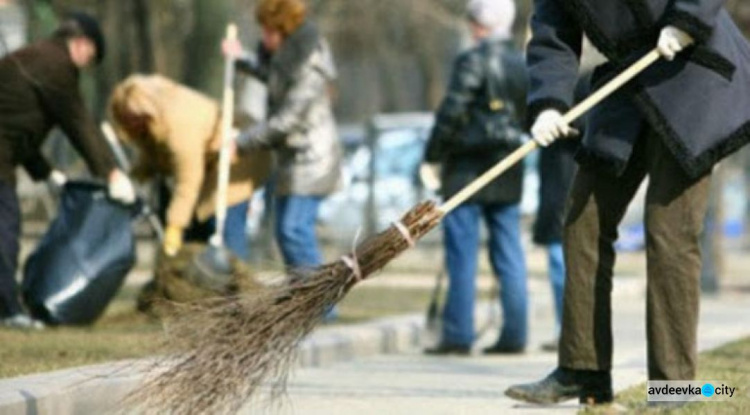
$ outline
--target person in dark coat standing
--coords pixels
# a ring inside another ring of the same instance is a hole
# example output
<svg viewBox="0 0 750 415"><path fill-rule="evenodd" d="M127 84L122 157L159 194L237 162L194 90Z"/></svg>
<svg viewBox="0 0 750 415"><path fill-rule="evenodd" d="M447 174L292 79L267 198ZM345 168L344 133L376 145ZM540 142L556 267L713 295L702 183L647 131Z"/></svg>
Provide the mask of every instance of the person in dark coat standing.
<svg viewBox="0 0 750 415"><path fill-rule="evenodd" d="M697 356L696 343L700 288L701 258L699 240L706 209L711 170L715 163L750 141L750 48L719 0L536 0L528 57L531 85L529 100L534 139L544 146L572 132L560 115L571 105L584 32L609 62L595 70L592 81L594 88L656 46L664 58L590 112L579 158L580 168L572 186L565 226L564 249L568 268L564 302L564 316L557 369L541 382L512 386L505 393L512 398L530 402L551 403L577 397L585 404L612 401L611 374L612 361L611 296L617 227L643 179L649 177L646 209L648 374L651 380L694 380Z"/></svg>
<svg viewBox="0 0 750 415"><path fill-rule="evenodd" d="M436 124L427 145L425 163L439 164L441 172L441 195L447 200L519 146L523 139L519 118L525 107L526 74L522 55L511 43L511 28L516 13L513 1L471 0L468 5L469 24L476 46L457 57L448 91L436 115ZM526 265L520 237L520 204L524 167L520 163L445 217L443 223L449 284L447 299L443 312L442 337L438 345L424 351L429 354L468 354L475 339L474 324L475 283L480 236L479 221L483 217L488 226L490 262L500 283L503 324L499 338L485 353L519 353L525 349L527 341L528 310Z"/></svg>
<svg viewBox="0 0 750 415"><path fill-rule="evenodd" d="M26 328L40 325L25 314L17 295L16 269L19 250L20 210L15 188L17 166L23 166L34 180L47 180L57 187L65 183L65 176L52 168L42 156L40 148L51 129L56 126L60 127L95 175L108 180L110 197L124 203L132 203L135 198L133 186L125 174L116 168L114 158L91 115L86 110L78 86L79 70L101 60L105 53L103 37L97 22L89 15L77 13L69 16L51 37L32 44L0 59L0 318L5 325Z"/></svg>

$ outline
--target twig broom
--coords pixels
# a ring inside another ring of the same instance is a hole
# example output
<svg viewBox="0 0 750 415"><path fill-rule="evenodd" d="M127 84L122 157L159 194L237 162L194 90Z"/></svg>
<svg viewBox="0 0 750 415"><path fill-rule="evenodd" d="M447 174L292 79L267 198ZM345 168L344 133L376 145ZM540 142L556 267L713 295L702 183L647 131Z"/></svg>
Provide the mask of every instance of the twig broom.
<svg viewBox="0 0 750 415"><path fill-rule="evenodd" d="M388 229L367 239L356 247L353 252L336 261L311 270L291 272L286 282L246 296L214 299L207 303L190 306L173 322L166 327L171 354L159 371L153 371L142 387L131 397L133 401L158 412L187 414L210 413L234 413L246 404L264 382L270 382L272 399L284 392L289 371L294 362L296 347L313 330L330 307L340 301L353 286L380 270L436 226L444 216L537 148L537 143L532 140L522 146L445 203L439 206L432 202L424 202L414 207ZM655 49L566 114L563 119L571 123L658 60L660 55Z"/></svg>

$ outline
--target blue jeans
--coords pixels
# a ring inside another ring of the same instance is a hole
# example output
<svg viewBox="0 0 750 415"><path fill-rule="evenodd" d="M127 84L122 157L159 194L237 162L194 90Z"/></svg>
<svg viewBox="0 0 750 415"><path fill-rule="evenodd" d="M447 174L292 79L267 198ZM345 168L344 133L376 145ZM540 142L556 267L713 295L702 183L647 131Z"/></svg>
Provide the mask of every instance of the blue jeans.
<svg viewBox="0 0 750 415"><path fill-rule="evenodd" d="M322 198L317 196L304 196L292 195L277 197L276 202L276 231L278 243L286 266L292 268L311 268L322 264L322 260L315 231L315 225L319 208Z"/></svg>
<svg viewBox="0 0 750 415"><path fill-rule="evenodd" d="M291 195L276 198L276 232L279 245L286 266L290 268L302 269L315 267L323 263L315 231L315 226L322 197L316 196L302 196ZM324 321L333 321L339 316L335 306L329 309L324 317Z"/></svg>
<svg viewBox="0 0 750 415"><path fill-rule="evenodd" d="M223 234L224 242L226 246L230 250L240 259L246 262L249 261L249 245L247 231L247 216L249 205L249 201L245 201L228 207L225 222L225 226ZM209 221L211 232L215 232L215 217L212 217Z"/></svg>
<svg viewBox="0 0 750 415"><path fill-rule="evenodd" d="M525 257L520 238L520 210L518 205L494 205L464 204L445 217L443 223L446 260L450 284L443 314L443 342L452 345L470 346L475 339L474 314L477 266L480 237L479 226L479 218L484 216L489 232L489 259L500 286L500 300L503 316L503 323L498 344L510 348L524 348L527 342L528 318L528 300Z"/></svg>
<svg viewBox="0 0 750 415"><path fill-rule="evenodd" d="M559 334L562 322L563 304L563 298L566 270L564 259L563 248L561 242L555 242L547 245L548 259L548 273L552 289L556 320L556 332Z"/></svg>

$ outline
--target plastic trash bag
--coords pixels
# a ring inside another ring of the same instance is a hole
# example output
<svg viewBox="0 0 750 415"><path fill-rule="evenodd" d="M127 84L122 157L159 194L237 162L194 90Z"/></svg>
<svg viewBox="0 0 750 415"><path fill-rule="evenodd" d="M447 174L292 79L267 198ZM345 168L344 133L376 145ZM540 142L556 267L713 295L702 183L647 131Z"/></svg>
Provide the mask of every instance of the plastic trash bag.
<svg viewBox="0 0 750 415"><path fill-rule="evenodd" d="M121 286L126 276L135 264L135 239L131 224L138 210L134 207L128 207L108 199L106 186L98 184L85 182L68 182L62 192L57 216L25 265L22 292L25 302L33 316L50 324L83 325L93 323L102 313Z"/></svg>

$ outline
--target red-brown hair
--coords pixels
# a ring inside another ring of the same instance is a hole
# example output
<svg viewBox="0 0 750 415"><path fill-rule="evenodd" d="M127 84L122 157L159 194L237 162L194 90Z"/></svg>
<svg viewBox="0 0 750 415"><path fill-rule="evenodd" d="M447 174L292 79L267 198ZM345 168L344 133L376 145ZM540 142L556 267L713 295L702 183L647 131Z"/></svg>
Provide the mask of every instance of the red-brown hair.
<svg viewBox="0 0 750 415"><path fill-rule="evenodd" d="M292 33L304 22L307 14L307 6L304 0L261 0L256 9L256 19L262 25L269 28L277 30L285 37L289 36Z"/></svg>

